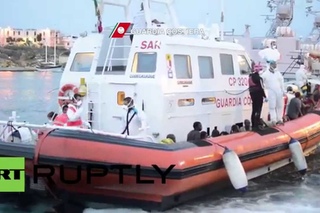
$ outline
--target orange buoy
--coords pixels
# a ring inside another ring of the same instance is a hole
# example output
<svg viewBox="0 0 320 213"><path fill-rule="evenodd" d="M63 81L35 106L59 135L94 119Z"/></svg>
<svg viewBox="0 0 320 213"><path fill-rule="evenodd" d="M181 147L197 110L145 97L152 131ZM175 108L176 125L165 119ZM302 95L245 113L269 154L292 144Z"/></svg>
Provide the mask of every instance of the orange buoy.
<svg viewBox="0 0 320 213"><path fill-rule="evenodd" d="M68 92L68 91L72 91L75 94L79 93L79 88L72 84L65 84L64 87L63 85L59 91L58 96L61 97L66 97ZM65 100L61 99L58 99L58 102L60 106L67 104Z"/></svg>

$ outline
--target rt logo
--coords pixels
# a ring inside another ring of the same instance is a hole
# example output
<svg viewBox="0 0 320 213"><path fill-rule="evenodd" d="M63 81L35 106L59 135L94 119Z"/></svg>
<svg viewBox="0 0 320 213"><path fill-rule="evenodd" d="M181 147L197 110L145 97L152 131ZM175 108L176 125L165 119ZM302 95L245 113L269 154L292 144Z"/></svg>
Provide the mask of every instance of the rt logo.
<svg viewBox="0 0 320 213"><path fill-rule="evenodd" d="M0 192L24 192L25 190L25 158L21 157L0 157Z"/></svg>

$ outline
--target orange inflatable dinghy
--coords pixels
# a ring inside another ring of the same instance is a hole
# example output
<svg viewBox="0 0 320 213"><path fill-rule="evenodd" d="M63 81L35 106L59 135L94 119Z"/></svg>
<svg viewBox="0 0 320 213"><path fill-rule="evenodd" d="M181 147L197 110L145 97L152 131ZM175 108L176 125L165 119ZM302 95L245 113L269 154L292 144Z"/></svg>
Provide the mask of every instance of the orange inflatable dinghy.
<svg viewBox="0 0 320 213"><path fill-rule="evenodd" d="M55 172L49 175L53 182L47 182L48 186L52 192L58 196L69 194L71 199L80 202L91 201L134 206L149 210L166 210L192 199L209 194L231 184L238 190L245 191L247 187L247 180L257 177L279 168L293 161L301 175L306 172L307 167L304 155L315 150L320 140L320 111L315 111L298 119L288 122L283 125L255 132L245 132L212 138L203 141L181 142L169 145L146 142L76 130L55 129L46 133L38 143L35 152L35 165L54 166ZM110 169L112 165L131 165L132 169L123 169L123 179L119 178L119 169ZM96 177L88 177L87 168L94 168ZM81 174L81 181L75 179L79 167ZM104 166L109 166L108 173L102 172ZM166 171L169 167L170 171L163 177L160 173ZM68 185L64 180L70 180Z"/></svg>

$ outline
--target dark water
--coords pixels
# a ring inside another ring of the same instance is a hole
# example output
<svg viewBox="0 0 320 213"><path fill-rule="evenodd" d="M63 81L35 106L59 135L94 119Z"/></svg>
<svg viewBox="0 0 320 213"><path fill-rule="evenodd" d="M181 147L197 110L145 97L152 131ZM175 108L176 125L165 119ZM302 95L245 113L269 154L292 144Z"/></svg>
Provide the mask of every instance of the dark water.
<svg viewBox="0 0 320 213"><path fill-rule="evenodd" d="M231 213L262 212L289 213L293 212L316 213L320 212L320 156L310 158L308 164L311 170L305 180L299 179L291 166L287 167L270 175L264 177L250 182L249 191L244 195L240 195L232 190L228 190L215 195L210 196L169 211L170 212L184 212L188 213L195 212L199 213L203 212ZM43 124L46 120L46 115L49 111L57 109L57 93L61 74L57 73L40 73L26 72L22 73L0 72L0 120L7 119L10 115L12 110L17 111L21 121L26 121L34 123ZM35 196L36 203L30 212L44 212L45 209L51 206L54 201L49 199L40 199ZM110 206L101 210L86 209L84 212L88 213L119 212L143 212L142 210L115 208ZM13 212L19 212L14 207L15 203L10 203L4 204L4 201L0 200L0 212L6 213Z"/></svg>

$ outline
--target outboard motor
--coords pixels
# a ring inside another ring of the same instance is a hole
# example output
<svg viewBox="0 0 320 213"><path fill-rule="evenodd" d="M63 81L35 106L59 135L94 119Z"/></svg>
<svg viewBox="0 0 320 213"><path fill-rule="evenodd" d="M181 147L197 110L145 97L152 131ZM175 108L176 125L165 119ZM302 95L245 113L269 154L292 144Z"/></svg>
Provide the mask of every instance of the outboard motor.
<svg viewBox="0 0 320 213"><path fill-rule="evenodd" d="M226 147L225 150L222 157L223 157L223 162L226 170L228 174L230 180L234 188L242 192L246 192L248 184L248 180L244 169L240 160L238 156L234 151L230 150Z"/></svg>

